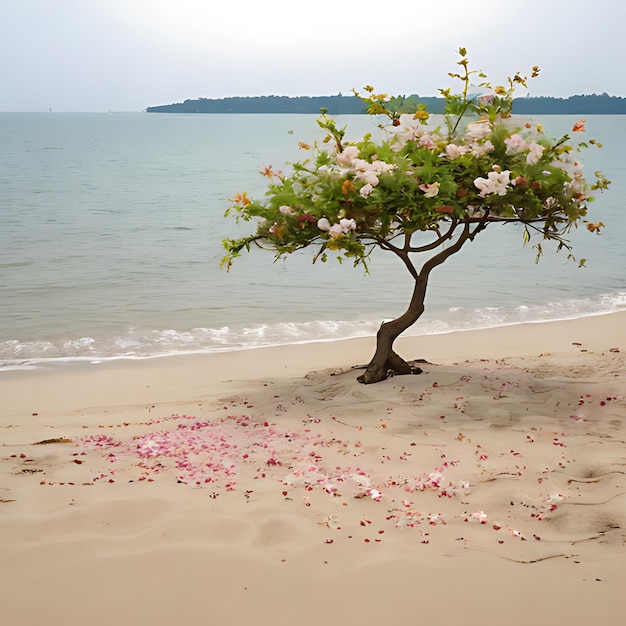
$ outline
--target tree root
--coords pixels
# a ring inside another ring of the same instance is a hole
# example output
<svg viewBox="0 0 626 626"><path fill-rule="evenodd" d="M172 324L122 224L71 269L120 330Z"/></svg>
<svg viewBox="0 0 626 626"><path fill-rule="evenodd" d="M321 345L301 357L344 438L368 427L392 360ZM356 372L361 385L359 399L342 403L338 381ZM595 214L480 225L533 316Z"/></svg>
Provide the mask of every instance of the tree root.
<svg viewBox="0 0 626 626"><path fill-rule="evenodd" d="M396 375L419 375L424 371L416 363L428 363L423 359L418 359L411 361L406 361L392 351L389 356L382 366L377 364L374 360L368 365L365 372L357 378L358 382L365 384L370 384L381 381Z"/></svg>

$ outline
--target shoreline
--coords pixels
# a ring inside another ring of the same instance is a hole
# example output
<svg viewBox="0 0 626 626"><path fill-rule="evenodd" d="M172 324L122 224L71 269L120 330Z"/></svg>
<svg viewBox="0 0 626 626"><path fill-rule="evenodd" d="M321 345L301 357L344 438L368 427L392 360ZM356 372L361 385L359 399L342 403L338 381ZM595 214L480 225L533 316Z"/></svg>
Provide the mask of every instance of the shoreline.
<svg viewBox="0 0 626 626"><path fill-rule="evenodd" d="M626 547L626 313L398 339L399 354L428 360L419 376L397 376L373 385L360 385L351 366L367 362L375 349L373 337L222 353L6 371L0 375L0 600L7 623L18 626L58 623L103 626L119 619L162 626L178 622L277 625L357 622L366 626L419 610L420 618L448 623L470 619L487 625L541 623L621 625Z"/></svg>
<svg viewBox="0 0 626 626"><path fill-rule="evenodd" d="M193 327L181 322L180 331L175 321L171 321L173 327L163 326L156 322L143 328L112 329L99 331L79 327L68 337L66 324L62 330L53 325L43 336L36 336L25 330L5 328L5 339L0 341L0 372L15 369L47 366L65 362L92 362L118 360L139 360L183 355L219 353L289 345L305 345L310 343L329 342L351 338L375 337L381 322L390 311L379 317L375 314L366 319L361 318L353 320L320 318L300 320L298 314L293 321L270 321L247 324L235 319L232 325L211 325L211 319ZM626 291L612 291L558 302L518 304L509 306L456 306L440 309L430 309L404 334L408 337L415 337L481 330L511 325L555 322L604 315L626 311ZM27 336L32 339L15 339Z"/></svg>
<svg viewBox="0 0 626 626"><path fill-rule="evenodd" d="M145 359L117 359L95 363L67 362L26 369L13 369L0 372L0 423L8 410L16 417L29 415L28 406L45 404L53 411L97 407L133 405L137 403L175 405L186 401L185 393L195 397L201 391L208 397L222 388L227 389L245 385L248 380L301 377L311 371L328 369L341 370L368 363L375 350L375 337L284 345L216 353L185 354ZM468 331L456 331L439 335L400 336L394 346L407 360L423 358L438 365L467 360L535 356L548 352L575 353L574 343L597 344L599 336L607 338L603 350L611 350L611 336L617 343L626 332L626 311L604 315L541 323L529 323ZM40 392L43 396L42 401L34 401ZM599 335L598 328L599 322L603 326Z"/></svg>
<svg viewBox="0 0 626 626"><path fill-rule="evenodd" d="M214 349L185 350L146 355L85 356L45 357L0 360L0 376L6 371L21 371L45 369L51 370L58 367L86 367L119 362L141 362L168 358L213 356L231 353L243 354L260 350L283 348L295 348L312 344L329 344L345 341L371 341L374 348L376 339L375 333L370 335L362 335L344 338L335 338L309 339L287 343L269 343L264 345ZM484 326L427 332L422 334L412 333L410 328L398 341L415 341L428 337L438 337L464 333L487 332L502 328L518 327L569 322L591 318L626 314L626 310L621 309L579 315L579 316L521 321L514 321L491 326Z"/></svg>

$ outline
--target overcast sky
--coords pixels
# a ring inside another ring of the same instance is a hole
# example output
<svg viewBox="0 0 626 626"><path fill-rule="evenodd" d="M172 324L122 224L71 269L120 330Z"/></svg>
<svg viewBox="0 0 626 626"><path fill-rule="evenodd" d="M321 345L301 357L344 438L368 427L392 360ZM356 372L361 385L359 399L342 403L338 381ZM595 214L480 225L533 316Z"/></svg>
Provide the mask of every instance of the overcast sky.
<svg viewBox="0 0 626 626"><path fill-rule="evenodd" d="M398 94L438 95L438 88L453 85L446 72L455 70L459 45L467 47L473 67L484 70L495 84L518 71L528 72L533 65L541 66L541 76L530 83L530 94L564 97L576 94L603 93L626 97L624 0L377 0L336 0L329 2L282 0L0 0L0 111L141 111L147 107L202 97L210 98L262 95L331 95L372 84L377 91Z"/></svg>

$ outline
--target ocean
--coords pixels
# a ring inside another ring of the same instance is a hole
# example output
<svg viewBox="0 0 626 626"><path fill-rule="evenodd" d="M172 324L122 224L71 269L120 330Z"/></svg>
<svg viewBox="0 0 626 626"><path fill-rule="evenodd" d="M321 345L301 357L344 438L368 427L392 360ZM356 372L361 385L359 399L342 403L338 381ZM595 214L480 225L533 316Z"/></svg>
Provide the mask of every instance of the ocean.
<svg viewBox="0 0 626 626"><path fill-rule="evenodd" d="M255 251L237 260L229 273L219 267L222 239L245 232L252 227L223 217L230 198L240 190L260 197L267 181L258 172L264 164L284 169L284 163L303 157L297 142L322 138L312 115L199 115L128 113L0 113L0 370L78 360L93 362L121 358L143 358L191 352L211 352L374 335L381 321L401 314L411 295L411 278L396 258L381 251L372 258L369 275L347 263L312 264L308 250L276 263L271 252ZM607 225L601 237L580 228L572 234L575 255L589 260L583 269L548 247L538 265L531 247L522 245L522 230L515 225L493 226L432 274L424 315L407 334L418 335L601 314L626 309L626 247L621 239L626 230L626 116L587 116L587 137L601 141L603 149L589 149L583 156L587 173L601 169L613 183L591 206L589 218ZM337 116L339 126L347 125L347 140L377 131L371 117ZM541 120L552 137L568 132L578 116L546 116Z"/></svg>

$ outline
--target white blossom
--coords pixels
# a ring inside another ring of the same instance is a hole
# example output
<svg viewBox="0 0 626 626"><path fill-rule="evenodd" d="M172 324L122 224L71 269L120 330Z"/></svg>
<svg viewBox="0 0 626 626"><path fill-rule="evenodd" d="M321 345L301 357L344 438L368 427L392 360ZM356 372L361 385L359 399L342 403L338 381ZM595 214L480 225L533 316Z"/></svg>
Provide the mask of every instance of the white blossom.
<svg viewBox="0 0 626 626"><path fill-rule="evenodd" d="M382 495L380 491L376 489L370 489L369 492L370 497L375 501L379 501L382 499Z"/></svg>
<svg viewBox="0 0 626 626"><path fill-rule="evenodd" d="M344 167L351 167L354 160L358 158L359 154L359 149L355 146L346 146L342 152L338 154L336 159L338 164Z"/></svg>
<svg viewBox="0 0 626 626"><path fill-rule="evenodd" d="M388 172L393 170L398 167L394 164L390 164L385 162L381 160L376 160L369 164L371 169L378 173Z"/></svg>
<svg viewBox="0 0 626 626"><path fill-rule="evenodd" d="M489 121L482 121L472 122L467 125L465 136L472 141L478 141L484 139L490 135L491 131L491 127Z"/></svg>
<svg viewBox="0 0 626 626"><path fill-rule="evenodd" d="M407 142L417 140L425 133L423 124L418 120L414 119L414 115L410 114L401 114L398 119L398 124L394 129L396 135L391 147L394 152L398 152L403 149Z"/></svg>
<svg viewBox="0 0 626 626"><path fill-rule="evenodd" d="M322 231L326 232L330 231L331 227L330 223L328 219L324 217L323 217L318 220L317 225L318 229Z"/></svg>
<svg viewBox="0 0 626 626"><path fill-rule="evenodd" d="M480 196L484 198L486 196L494 193L500 196L506 195L510 181L510 170L501 171L496 171L494 166L494 171L489 172L486 179L481 177L475 179L474 184L480 191Z"/></svg>
<svg viewBox="0 0 626 626"><path fill-rule="evenodd" d="M355 179L362 180L373 187L377 186L379 183L379 174L390 171L396 168L396 165L387 163L380 160L376 160L371 163L362 159L354 159L352 162L352 166L356 172ZM368 190L364 193L368 194Z"/></svg>
<svg viewBox="0 0 626 626"><path fill-rule="evenodd" d="M349 170L335 166L331 166L327 164L323 164L317 169L317 173L321 176L326 177L330 179L335 179L341 177L346 174Z"/></svg>
<svg viewBox="0 0 626 626"><path fill-rule="evenodd" d="M420 136L423 129L423 124L415 118L413 114L401 114L398 119L398 124L394 127L395 133L397 137L403 137L407 139L415 139Z"/></svg>
<svg viewBox="0 0 626 626"><path fill-rule="evenodd" d="M331 238L335 238L345 234L344 230L341 226L340 224L334 224L330 227L329 234Z"/></svg>
<svg viewBox="0 0 626 626"><path fill-rule="evenodd" d="M451 143L446 146L445 152L448 159L453 160L469 152L471 147L464 145L459 145Z"/></svg>
<svg viewBox="0 0 626 626"><path fill-rule="evenodd" d="M437 196L439 192L440 188L440 182L436 182L431 184L423 184L419 185L420 190L424 192L424 197L429 198Z"/></svg>
<svg viewBox="0 0 626 626"><path fill-rule="evenodd" d="M532 165L536 164L542 156L544 151L544 147L537 143L533 141L528 147L528 153L526 159L527 164Z"/></svg>
<svg viewBox="0 0 626 626"><path fill-rule="evenodd" d="M573 165L572 180L569 185L569 189L572 194L575 195L581 194L585 191L586 183L584 176L583 167L581 163L577 161L573 161Z"/></svg>
<svg viewBox="0 0 626 626"><path fill-rule="evenodd" d="M582 194L585 190L585 183L584 179L574 178L569 185L569 191L574 195Z"/></svg>
<svg viewBox="0 0 626 626"><path fill-rule="evenodd" d="M354 219L350 219L344 218L339 221L339 223L335 223L331 225L330 221L326 217L322 217L318 221L317 225L319 230L324 232L328 232L331 238L336 238L346 234L352 230L356 230L356 223Z"/></svg>
<svg viewBox="0 0 626 626"><path fill-rule="evenodd" d="M367 183L375 187L379 184L379 179L377 173L372 169L362 169L356 171L355 178L359 180L363 180Z"/></svg>
<svg viewBox="0 0 626 626"><path fill-rule="evenodd" d="M356 230L356 223L354 219L349 219L345 218L340 220L339 224L342 229L344 233L346 233L351 230Z"/></svg>
<svg viewBox="0 0 626 626"><path fill-rule="evenodd" d="M374 188L371 184L367 183L361 187L359 191L359 192L362 197L366 197L370 195L373 192Z"/></svg>
<svg viewBox="0 0 626 626"><path fill-rule="evenodd" d="M493 151L495 148L490 140L485 140L482 144L476 143L472 144L471 151L472 155L476 157L480 157Z"/></svg>

